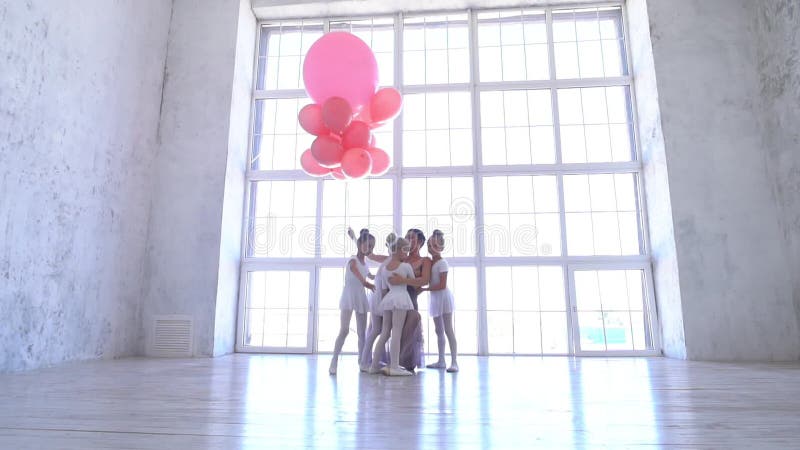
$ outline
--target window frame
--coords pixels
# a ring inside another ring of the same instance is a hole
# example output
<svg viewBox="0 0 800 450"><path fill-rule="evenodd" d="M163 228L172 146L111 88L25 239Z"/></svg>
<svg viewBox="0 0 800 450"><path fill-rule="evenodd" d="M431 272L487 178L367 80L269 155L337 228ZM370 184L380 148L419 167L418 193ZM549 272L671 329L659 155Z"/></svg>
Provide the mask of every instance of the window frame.
<svg viewBox="0 0 800 450"><path fill-rule="evenodd" d="M566 5L431 11L424 12L288 19L259 21L256 42L255 62L246 176L245 207L243 225L243 244L236 352L264 352L270 349L244 346L242 312L246 301L246 273L257 268L272 267L316 267L312 272L313 295L309 300L309 313L313 320L311 352L317 353L318 313L318 281L321 267L342 267L346 259L320 256L323 191L323 179L317 179L316 241L314 257L304 258L269 257L253 259L246 254L251 198L251 183L264 180L308 180L302 170L252 170L251 162L253 147L256 102L260 100L305 97L304 89L257 90L258 65L263 28L283 22L322 22L324 34L329 31L331 22L393 17L394 24L394 87L404 94L467 91L471 98L473 164L469 166L402 167L403 114L392 122L394 164L386 174L376 178L391 179L393 186L393 223L396 231L402 232L402 184L404 179L434 177L472 177L474 186L475 256L449 257L450 266L475 266L477 277L477 355L488 355L486 287L486 267L524 265L558 265L562 267L567 316L568 350L564 355L589 354L581 351L575 339L576 313L573 288L575 268L644 268L649 318L654 329L653 348L646 351L617 351L614 355L657 355L661 353L660 333L654 304L651 261L645 200L641 187L643 172L632 71L630 43L625 1L587 2ZM546 256L486 256L483 234L484 219L483 178L489 176L510 176L515 175L556 175L561 239L561 254ZM634 173L634 192L637 211L639 254L616 256L569 256L568 251L563 179L565 175L585 175L595 173L611 174ZM482 155L480 98L483 91L546 89L550 91L556 163L546 164L483 165ZM620 86L628 88L631 129L632 162L562 163L562 155L557 90L568 88L607 87ZM617 7L621 10L621 30L628 75L612 77L557 79L553 35L553 10ZM478 13L522 11L526 9L544 10L546 21L549 79L543 80L483 82L479 80ZM467 15L469 45L470 79L468 83L418 85L403 85L403 25L406 18L413 17L463 13Z"/></svg>

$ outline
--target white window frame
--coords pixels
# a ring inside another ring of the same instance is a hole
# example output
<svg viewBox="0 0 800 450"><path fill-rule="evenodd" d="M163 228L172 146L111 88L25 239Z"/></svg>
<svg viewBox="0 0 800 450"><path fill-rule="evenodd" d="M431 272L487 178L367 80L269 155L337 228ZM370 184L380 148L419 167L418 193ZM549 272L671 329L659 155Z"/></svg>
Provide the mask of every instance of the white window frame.
<svg viewBox="0 0 800 450"><path fill-rule="evenodd" d="M451 266L471 266L476 268L478 293L477 355L488 355L485 267L489 266L518 265L558 265L562 267L567 315L568 355L636 356L661 354L661 340L654 300L651 262L645 200L641 189L643 172L633 79L626 7L624 0L540 7L532 6L467 10L469 33L470 83L403 86L403 26L405 17L445 14L463 14L465 10L451 11L430 11L415 13L376 14L367 17L394 17L394 87L404 94L455 91L469 91L472 102L473 165L469 166L449 167L402 167L402 113L393 123L394 165L381 178L393 179L394 208L393 221L395 230L402 231L402 183L405 178L469 176L474 180L475 228L481 231L483 224L483 196L482 177L496 175L556 175L560 210L561 254L550 256L528 256L486 257L483 237L476 232L476 256L447 258ZM592 352L580 351L576 336L577 325L574 292L574 270L587 267L598 269L644 269L647 308L653 332L653 348L645 351L618 351ZM587 175L593 173L633 173L635 177L635 191L639 221L639 243L642 254L621 256L568 256L563 176L573 174ZM481 157L480 95L483 90L549 89L552 101L554 139L556 156L555 164L484 166ZM628 162L580 163L562 163L557 90L565 88L626 86L629 92L635 160ZM608 6L621 7L622 29L629 75L616 77L573 79L556 79L553 35L553 10ZM520 8L545 10L550 79L527 81L479 82L479 76L477 12L510 11ZM309 302L309 352L317 352L318 314L318 299L317 284L321 267L342 267L346 260L342 258L322 258L320 252L323 180L317 180L317 224L315 256L311 258L248 258L246 248L250 208L251 182L266 180L309 180L301 170L254 171L249 165L252 158L254 113L256 100L305 97L304 89L278 90L258 90L254 79L248 157L246 197L243 225L242 260L236 352L288 352L282 349L245 346L243 342L247 272L260 269L289 268L307 269L312 266L312 291ZM364 19L358 16L301 19L323 24L323 31L328 33L330 22ZM261 31L256 36L255 70L257 74ZM259 21L259 30L275 21Z"/></svg>

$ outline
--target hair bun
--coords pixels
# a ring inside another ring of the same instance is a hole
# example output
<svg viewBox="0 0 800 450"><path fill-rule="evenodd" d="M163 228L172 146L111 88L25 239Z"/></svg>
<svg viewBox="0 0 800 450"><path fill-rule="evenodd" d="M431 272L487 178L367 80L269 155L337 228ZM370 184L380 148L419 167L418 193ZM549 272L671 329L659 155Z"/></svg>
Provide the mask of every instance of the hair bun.
<svg viewBox="0 0 800 450"><path fill-rule="evenodd" d="M388 245L392 245L397 239L397 235L393 232L392 232L387 236L386 240L386 244Z"/></svg>

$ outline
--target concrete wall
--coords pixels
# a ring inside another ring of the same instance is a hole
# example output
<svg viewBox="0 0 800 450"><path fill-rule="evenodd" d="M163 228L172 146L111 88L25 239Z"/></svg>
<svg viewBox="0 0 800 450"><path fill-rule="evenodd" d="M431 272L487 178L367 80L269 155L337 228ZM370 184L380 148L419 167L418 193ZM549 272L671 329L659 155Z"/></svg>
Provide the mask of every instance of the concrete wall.
<svg viewBox="0 0 800 450"><path fill-rule="evenodd" d="M247 0L175 0L169 41L160 132L161 142L156 162L155 196L152 204L148 243L143 315L142 352L147 355L152 321L155 315L170 314L190 315L193 319L195 335L193 350L196 357L232 352L238 275L243 180L241 172L246 154L255 24ZM222 207L226 197L230 204ZM215 335L222 340L215 344ZM238 36L241 23L243 35Z"/></svg>
<svg viewBox="0 0 800 450"><path fill-rule="evenodd" d="M789 257L790 263L785 270L793 277L793 300L797 322L800 328L800 0L773 0L760 3L757 10L758 64L760 79L760 93L764 110L762 122L763 132L763 146L767 149L766 160L767 171L772 181L772 193L778 204L780 229Z"/></svg>
<svg viewBox="0 0 800 450"><path fill-rule="evenodd" d="M800 336L793 293L792 250L787 248L788 216L797 212L790 202L775 195L776 191L791 185L791 174L776 180L775 153L766 145L764 136L771 132L763 127L765 117L763 71L758 58L762 33L755 22L761 8L770 3L739 0L647 0L647 6L664 153L679 275L671 281L679 283L686 358L712 360L796 360L800 355ZM681 327L671 309L663 328L677 330ZM776 124L775 129L790 129Z"/></svg>
<svg viewBox="0 0 800 450"><path fill-rule="evenodd" d="M138 350L143 264L164 64L172 0L130 0L110 2L105 0L35 1L4 1L0 3L0 202L0 372L22 370L73 360L134 355Z"/></svg>

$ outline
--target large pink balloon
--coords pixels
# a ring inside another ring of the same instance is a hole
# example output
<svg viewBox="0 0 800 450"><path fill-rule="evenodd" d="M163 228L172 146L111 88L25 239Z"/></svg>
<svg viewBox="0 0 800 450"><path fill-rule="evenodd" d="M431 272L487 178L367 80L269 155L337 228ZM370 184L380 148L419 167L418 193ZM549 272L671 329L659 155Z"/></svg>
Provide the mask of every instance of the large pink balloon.
<svg viewBox="0 0 800 450"><path fill-rule="evenodd" d="M331 97L323 103L321 114L324 124L332 131L336 133L340 133L344 131L347 126L351 123L353 111L349 103L344 99L340 97Z"/></svg>
<svg viewBox="0 0 800 450"><path fill-rule="evenodd" d="M378 176L385 174L388 170L391 165L391 158L388 153L381 149L377 148L370 148L367 150L370 155L372 162L371 174Z"/></svg>
<svg viewBox="0 0 800 450"><path fill-rule="evenodd" d="M312 154L310 149L303 151L301 156L300 163L302 168L304 172L311 176L318 177L324 176L330 173L331 169L323 167L319 164Z"/></svg>
<svg viewBox="0 0 800 450"><path fill-rule="evenodd" d="M370 142L371 135L369 127L366 123L359 121L353 121L345 130L342 137L342 144L345 149L356 148L354 147L363 148L367 148Z"/></svg>
<svg viewBox="0 0 800 450"><path fill-rule="evenodd" d="M340 142L335 137L328 135L330 136L321 136L314 140L311 147L311 152L313 156L320 165L324 167L333 168L339 166L344 150Z"/></svg>
<svg viewBox="0 0 800 450"><path fill-rule="evenodd" d="M369 152L362 148L354 148L346 151L342 158L341 167L343 173L350 178L360 178L369 174L372 167L372 160Z"/></svg>
<svg viewBox="0 0 800 450"><path fill-rule="evenodd" d="M322 112L322 108L318 105L314 104L310 104L303 107L298 114L298 119L301 126L304 130L313 135L319 136L328 134L329 132L323 121Z"/></svg>
<svg viewBox="0 0 800 450"><path fill-rule="evenodd" d="M376 92L372 98L370 104L370 110L371 120L375 123L381 123L393 118L399 113L402 106L402 96L395 88L384 88Z"/></svg>
<svg viewBox="0 0 800 450"><path fill-rule="evenodd" d="M357 110L370 102L378 83L378 67L374 55L366 43L354 35L346 32L331 32L322 36L311 46L304 60L303 75L306 90L310 97L318 104L322 104L328 99L335 96L341 97L348 101L353 108Z"/></svg>

